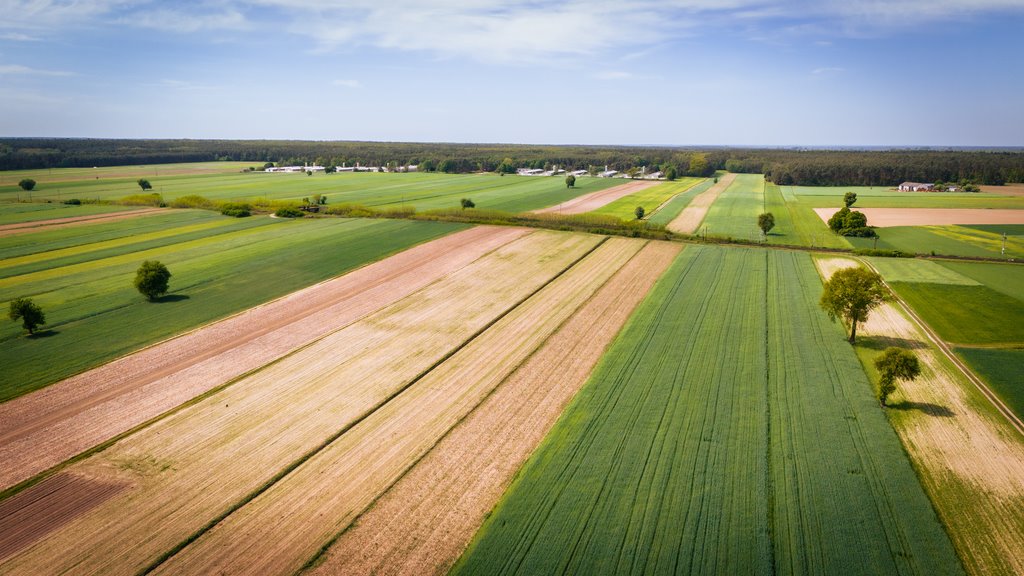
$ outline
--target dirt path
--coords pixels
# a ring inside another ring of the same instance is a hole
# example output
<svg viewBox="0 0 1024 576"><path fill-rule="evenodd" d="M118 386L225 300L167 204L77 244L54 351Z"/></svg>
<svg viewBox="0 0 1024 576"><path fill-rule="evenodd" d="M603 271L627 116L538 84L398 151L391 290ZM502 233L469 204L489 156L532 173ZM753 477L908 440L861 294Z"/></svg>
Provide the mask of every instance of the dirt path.
<svg viewBox="0 0 1024 576"><path fill-rule="evenodd" d="M632 181L627 183L584 195L562 203L558 205L534 211L534 213L545 213L578 214L593 211L619 199L639 191L663 183L658 181Z"/></svg>
<svg viewBox="0 0 1024 576"><path fill-rule="evenodd" d="M0 489L12 486L175 407L192 398L398 300L437 279L472 262L484 254L528 233L523 229L479 227L423 244L335 279L324 282L151 347L17 399L0 405Z"/></svg>
<svg viewBox="0 0 1024 576"><path fill-rule="evenodd" d="M901 300L874 309L858 332L863 337L876 337L884 344L913 349L922 364L922 375L910 383L900 383L891 401L890 418L914 463L922 482L969 572L975 574L1024 573L1024 488L1024 442L1013 422L991 404L983 384L979 388L975 378L928 328ZM846 258L829 258L817 260L822 276L827 277L837 269L858 265L856 261Z"/></svg>
<svg viewBox="0 0 1024 576"><path fill-rule="evenodd" d="M36 232L43 229L50 230L80 225L114 221L163 212L166 213L168 209L158 208L143 209L91 215L24 222L4 225L0 225L0 237L24 233Z"/></svg>
<svg viewBox="0 0 1024 576"><path fill-rule="evenodd" d="M736 174L730 173L721 177L718 182L707 190L695 197L679 216L666 226L669 231L682 234L691 234L695 233L706 215L710 207L721 193L730 186L735 179Z"/></svg>
<svg viewBox="0 0 1024 576"><path fill-rule="evenodd" d="M926 208L854 208L866 215L869 225L879 227L913 226L942 225L1024 224L1024 210L1012 209L958 209ZM814 208L815 212L825 223L840 208Z"/></svg>
<svg viewBox="0 0 1024 576"><path fill-rule="evenodd" d="M453 564L511 481L512 477L547 433L569 401L589 377L594 366L649 289L681 249L673 244L653 243L647 246L613 277L525 363L364 514L333 545L313 574L444 574Z"/></svg>

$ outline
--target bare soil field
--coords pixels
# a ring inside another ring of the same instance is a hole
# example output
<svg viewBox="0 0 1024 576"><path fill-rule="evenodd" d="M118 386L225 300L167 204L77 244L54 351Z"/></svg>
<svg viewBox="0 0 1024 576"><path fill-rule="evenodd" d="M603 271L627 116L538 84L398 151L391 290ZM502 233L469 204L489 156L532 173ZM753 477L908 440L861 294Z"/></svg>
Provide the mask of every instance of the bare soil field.
<svg viewBox="0 0 1024 576"><path fill-rule="evenodd" d="M10 487L243 374L260 367L304 345L400 299L438 279L465 266L489 252L528 233L525 229L478 227L417 246L389 258L185 334L0 405L0 489Z"/></svg>
<svg viewBox="0 0 1024 576"><path fill-rule="evenodd" d="M900 382L891 402L890 417L910 456L935 507L969 572L975 574L1024 573L1024 505L1024 442L1017 431L988 402L929 342L926 336L891 302L872 311L858 333L864 337L877 337L882 344L912 348L922 364L922 376L909 383ZM825 278L837 269L857 265L853 260L842 258L817 259L820 271Z"/></svg>
<svg viewBox="0 0 1024 576"><path fill-rule="evenodd" d="M554 206L534 211L536 213L546 213L579 214L592 211L602 207L614 201L639 191L663 183L658 181L649 181L639 180L630 182L581 196Z"/></svg>
<svg viewBox="0 0 1024 576"><path fill-rule="evenodd" d="M288 473L291 469L369 417L470 340L593 249L600 241L599 237L535 231L500 248L403 299L317 341L207 397L120 440L108 448L66 468L68 472L99 481L128 483L129 487L0 563L0 572L27 573L134 574L144 571L163 557Z"/></svg>
<svg viewBox="0 0 1024 576"><path fill-rule="evenodd" d="M980 186L982 192L1007 196L1024 196L1024 183L1014 183L1001 186L985 185Z"/></svg>
<svg viewBox="0 0 1024 576"><path fill-rule="evenodd" d="M590 375L596 363L644 296L680 251L679 245L652 242L633 258L474 411L456 427L343 534L311 573L321 576L331 574L444 574L451 567L506 489L515 474Z"/></svg>
<svg viewBox="0 0 1024 576"><path fill-rule="evenodd" d="M856 210L864 213L870 225L880 227L973 224L1024 224L1024 210L1006 209L974 209L910 208L857 208ZM839 208L815 208L814 210L825 223Z"/></svg>
<svg viewBox="0 0 1024 576"><path fill-rule="evenodd" d="M294 573L436 444L449 430L477 406L642 247L644 242L619 238L608 241L410 387L243 508L233 514L159 567L155 574L287 574Z"/></svg>
<svg viewBox="0 0 1024 576"><path fill-rule="evenodd" d="M103 223L159 213L166 213L167 209L159 208L147 208L145 209L121 211L109 213L34 221L0 225L0 237L4 237L19 234L35 232L42 228L49 230L87 224Z"/></svg>
<svg viewBox="0 0 1024 576"><path fill-rule="evenodd" d="M721 177L718 182L707 190L695 197L679 216L667 225L668 231L684 234L693 234L698 228L705 217L710 207L721 193L729 187L736 178L735 174L730 173Z"/></svg>

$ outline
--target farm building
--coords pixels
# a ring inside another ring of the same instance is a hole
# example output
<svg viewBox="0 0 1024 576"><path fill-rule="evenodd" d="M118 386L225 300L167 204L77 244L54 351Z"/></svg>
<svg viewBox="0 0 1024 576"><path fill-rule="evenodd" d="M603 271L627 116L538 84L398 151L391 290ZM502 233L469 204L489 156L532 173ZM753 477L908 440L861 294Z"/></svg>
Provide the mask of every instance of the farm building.
<svg viewBox="0 0 1024 576"><path fill-rule="evenodd" d="M930 191L934 189L934 185L930 183L905 182L899 185L898 190L903 191Z"/></svg>
<svg viewBox="0 0 1024 576"><path fill-rule="evenodd" d="M571 172L570 173L570 174L577 177L582 176L588 174L588 170L576 170Z"/></svg>

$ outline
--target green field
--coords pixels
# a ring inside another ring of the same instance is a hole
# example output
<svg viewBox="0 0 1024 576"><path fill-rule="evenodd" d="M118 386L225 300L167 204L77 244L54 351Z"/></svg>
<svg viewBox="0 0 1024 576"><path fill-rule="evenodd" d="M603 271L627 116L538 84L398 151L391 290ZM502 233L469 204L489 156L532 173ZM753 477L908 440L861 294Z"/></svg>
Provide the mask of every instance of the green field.
<svg viewBox="0 0 1024 576"><path fill-rule="evenodd" d="M957 347L954 351L964 359L967 363L996 393L1018 416L1024 418L1024 349L998 349Z"/></svg>
<svg viewBox="0 0 1024 576"><path fill-rule="evenodd" d="M199 195L212 200L231 201L236 200L297 201L315 194L327 195L329 205L355 203L375 207L415 206L418 210L458 207L461 198L471 198L479 208L516 212L533 210L557 204L581 195L622 183L614 179L585 177L577 178L575 188L567 189L563 178L504 176L493 174L454 175L429 173L348 173L307 175L303 173L236 173L188 174L147 177L156 192L168 201L187 195ZM78 180L49 184L41 180L33 196L35 200L47 199L116 200L141 192L134 178L109 177L96 180ZM13 183L0 187L0 202L12 201L25 194Z"/></svg>
<svg viewBox="0 0 1024 576"><path fill-rule="evenodd" d="M776 225L767 235L767 243L815 247L842 248L851 248L850 244L842 237L832 233L816 213L810 207L802 205L793 197L787 197L780 186L765 182L765 204L764 211L772 213L775 218Z"/></svg>
<svg viewBox="0 0 1024 576"><path fill-rule="evenodd" d="M699 183L690 187L684 192L677 195L666 203L656 212L647 218L650 223L665 226L673 220L689 205L693 198L702 193L715 184L714 179L707 178Z"/></svg>
<svg viewBox="0 0 1024 576"><path fill-rule="evenodd" d="M687 177L671 182L667 182L653 186L614 201L590 213L614 216L624 220L635 220L635 210L637 206L642 206L649 215L679 193L681 195L704 179Z"/></svg>
<svg viewBox="0 0 1024 576"><path fill-rule="evenodd" d="M762 175L746 174L738 174L735 180L717 199L710 208L701 226L702 231L706 226L708 235L757 241L762 234L757 226L757 217L765 210L765 199L764 195L765 181Z"/></svg>
<svg viewBox="0 0 1024 576"><path fill-rule="evenodd" d="M932 260L893 258L875 258L867 258L875 269L889 282L899 282L945 284L971 286L977 286L982 283L946 267L941 263Z"/></svg>
<svg viewBox="0 0 1024 576"><path fill-rule="evenodd" d="M973 279L995 290L1024 302L1024 265L1004 263L992 263L941 261L942 266L959 274Z"/></svg>
<svg viewBox="0 0 1024 576"><path fill-rule="evenodd" d="M795 198L802 204L812 208L843 206L843 197L846 192L854 192L859 196L855 206L860 208L879 207L923 208L1024 208L1024 197L1015 197L984 193L903 192L887 187L825 187L783 186L784 191L787 195Z"/></svg>
<svg viewBox="0 0 1024 576"><path fill-rule="evenodd" d="M890 282L890 286L902 298L947 342L959 344L1024 344L1024 302L982 285L976 286L924 283Z"/></svg>
<svg viewBox="0 0 1024 576"><path fill-rule="evenodd" d="M1009 236L1006 242L1006 256L1001 253L1003 242L1002 235L973 227L957 226L882 227L876 230L879 236L877 243L872 239L864 238L849 238L850 243L859 248L869 248L874 247L897 250L913 254L930 254L990 258L1024 258L1024 237L1016 236Z"/></svg>
<svg viewBox="0 0 1024 576"><path fill-rule="evenodd" d="M866 378L839 325L830 323L816 305L822 286L807 254L737 249L689 247L629 321L588 382L522 470L453 571L468 574L830 574L961 573L960 564Z"/></svg>
<svg viewBox="0 0 1024 576"><path fill-rule="evenodd" d="M40 232L0 239L0 251L9 256L0 261L0 305L6 310L9 299L28 295L44 308L48 321L39 337L24 338L20 325L6 320L0 326L0 363L4 367L0 389L0 402L102 363L153 342L270 300L424 241L465 227L457 224L385 220L324 219L293 221L258 218L234 219L203 211L181 211L158 217ZM163 261L172 273L170 294L157 303L149 303L131 286L135 271L146 258Z"/></svg>
<svg viewBox="0 0 1024 576"><path fill-rule="evenodd" d="M105 205L68 205L56 203L35 203L21 202L0 204L0 225L5 225L23 222L33 222L43 220L87 216L97 214L108 213L133 209L134 207Z"/></svg>

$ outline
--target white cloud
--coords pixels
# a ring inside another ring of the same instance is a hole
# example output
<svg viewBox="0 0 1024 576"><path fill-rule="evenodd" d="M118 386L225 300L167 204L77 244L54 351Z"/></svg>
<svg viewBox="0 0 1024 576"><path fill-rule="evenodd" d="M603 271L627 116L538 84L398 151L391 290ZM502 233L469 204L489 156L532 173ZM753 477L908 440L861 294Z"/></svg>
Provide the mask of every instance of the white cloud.
<svg viewBox="0 0 1024 576"><path fill-rule="evenodd" d="M0 65L0 75L24 75L47 76L71 76L75 73L65 71L61 71L38 69L16 64L9 64L7 65Z"/></svg>
<svg viewBox="0 0 1024 576"><path fill-rule="evenodd" d="M622 71L604 71L594 75L594 78L601 80L624 80L633 78L633 73Z"/></svg>
<svg viewBox="0 0 1024 576"><path fill-rule="evenodd" d="M177 33L191 33L207 30L241 30L249 27L249 23L242 13L233 9L225 9L217 12L191 13L178 9L159 8L152 10L139 11L120 19L120 23Z"/></svg>
<svg viewBox="0 0 1024 576"><path fill-rule="evenodd" d="M26 42L37 41L40 39L37 37L28 35L23 33L15 32L11 32L7 33L0 33L0 40L4 40L22 42Z"/></svg>
<svg viewBox="0 0 1024 576"><path fill-rule="evenodd" d="M845 72L845 69L840 67L820 67L812 70L812 74L817 75L833 75Z"/></svg>
<svg viewBox="0 0 1024 576"><path fill-rule="evenodd" d="M0 13L3 17L0 21L0 28L17 30L23 34L26 30L55 33L68 27L84 25L95 19L136 3L141 0L0 0Z"/></svg>

